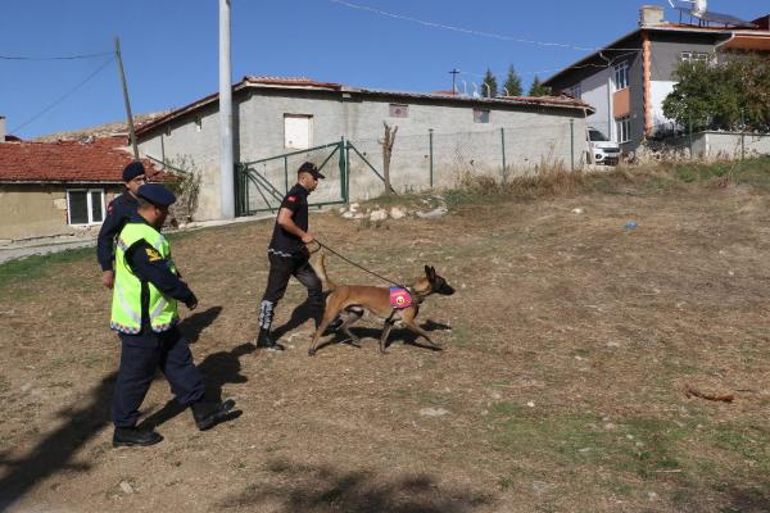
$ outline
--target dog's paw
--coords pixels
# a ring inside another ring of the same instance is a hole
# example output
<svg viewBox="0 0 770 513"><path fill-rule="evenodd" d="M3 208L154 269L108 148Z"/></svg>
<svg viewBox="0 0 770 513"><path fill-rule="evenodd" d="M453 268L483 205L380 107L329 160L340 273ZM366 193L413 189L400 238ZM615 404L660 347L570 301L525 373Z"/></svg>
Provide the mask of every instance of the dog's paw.
<svg viewBox="0 0 770 513"><path fill-rule="evenodd" d="M308 352L308 356L315 356L317 351L314 349L309 349Z"/></svg>

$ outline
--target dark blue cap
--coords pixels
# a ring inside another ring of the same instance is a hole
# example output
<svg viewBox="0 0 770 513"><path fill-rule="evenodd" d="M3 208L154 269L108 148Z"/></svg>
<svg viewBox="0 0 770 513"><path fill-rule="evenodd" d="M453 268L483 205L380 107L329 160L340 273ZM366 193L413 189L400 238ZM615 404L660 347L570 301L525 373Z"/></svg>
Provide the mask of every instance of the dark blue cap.
<svg viewBox="0 0 770 513"><path fill-rule="evenodd" d="M133 161L124 168L122 175L124 182L129 182L138 176L147 174L142 163L137 161Z"/></svg>
<svg viewBox="0 0 770 513"><path fill-rule="evenodd" d="M299 173L305 172L310 174L317 180L326 178L318 169L316 165L310 162L304 162L298 170L298 174Z"/></svg>
<svg viewBox="0 0 770 513"><path fill-rule="evenodd" d="M162 207L171 205L176 202L176 197L172 192L162 185L160 184L150 183L152 184L145 184L139 187L137 194L140 198L144 199L154 205Z"/></svg>

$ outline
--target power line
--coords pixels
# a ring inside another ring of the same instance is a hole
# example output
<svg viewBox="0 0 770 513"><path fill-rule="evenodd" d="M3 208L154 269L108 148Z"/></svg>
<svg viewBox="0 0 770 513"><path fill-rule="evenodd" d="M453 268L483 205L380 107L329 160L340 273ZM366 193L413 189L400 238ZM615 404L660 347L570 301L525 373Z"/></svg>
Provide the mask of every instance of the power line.
<svg viewBox="0 0 770 513"><path fill-rule="evenodd" d="M99 57L112 54L114 52L101 52L103 53L88 54L65 56L34 57L30 56L22 56L0 55L0 60L34 61L70 60L74 60L87 59Z"/></svg>
<svg viewBox="0 0 770 513"><path fill-rule="evenodd" d="M80 88L92 79L114 61L112 57L112 52L110 52L111 57L107 60L98 68L79 83L44 109L10 131L17 134L19 130L27 126L52 109L57 106L74 93Z"/></svg>
<svg viewBox="0 0 770 513"><path fill-rule="evenodd" d="M641 48L610 48L588 47L580 46L567 43L548 42L521 38L494 33L481 31L448 25L393 13L374 8L353 3L343 0L329 0L329 2L341 5L348 8L370 12L389 18L407 21L428 27L453 31L466 34L496 39L506 41L529 44L546 47L553 47L571 49L581 51L595 51L602 50L606 51L615 50L641 50Z"/></svg>

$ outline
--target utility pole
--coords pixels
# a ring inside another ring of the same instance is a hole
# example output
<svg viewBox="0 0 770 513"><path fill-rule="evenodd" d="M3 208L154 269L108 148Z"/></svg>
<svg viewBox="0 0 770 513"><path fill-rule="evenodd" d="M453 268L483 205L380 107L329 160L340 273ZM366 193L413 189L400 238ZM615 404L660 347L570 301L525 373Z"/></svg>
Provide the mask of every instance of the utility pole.
<svg viewBox="0 0 770 513"><path fill-rule="evenodd" d="M231 51L230 28L230 0L219 0L219 80L220 140L220 187L221 219L231 219L235 218L234 197L234 184L233 133L232 102Z"/></svg>
<svg viewBox="0 0 770 513"><path fill-rule="evenodd" d="M460 72L461 71L455 68L453 70L449 72L452 76L452 94L454 95L458 94L456 92L456 77Z"/></svg>
<svg viewBox="0 0 770 513"><path fill-rule="evenodd" d="M120 47L120 42L117 36L115 38L115 47L116 57L118 64L120 80L121 80L125 106L126 110L130 141L133 148L134 157L135 161L139 161L139 153L137 144L135 131L129 97L127 84L124 71Z"/></svg>

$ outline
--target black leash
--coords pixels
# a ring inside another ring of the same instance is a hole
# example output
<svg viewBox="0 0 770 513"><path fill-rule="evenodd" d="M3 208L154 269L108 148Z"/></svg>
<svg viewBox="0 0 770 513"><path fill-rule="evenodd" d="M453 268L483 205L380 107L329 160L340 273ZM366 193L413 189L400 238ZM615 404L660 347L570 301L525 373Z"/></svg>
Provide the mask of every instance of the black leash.
<svg viewBox="0 0 770 513"><path fill-rule="evenodd" d="M346 262L362 270L367 273L372 275L380 279L397 287L408 290L407 287L395 282L372 271L352 261L329 247L319 241L317 239L313 240L321 247L340 258Z"/></svg>

